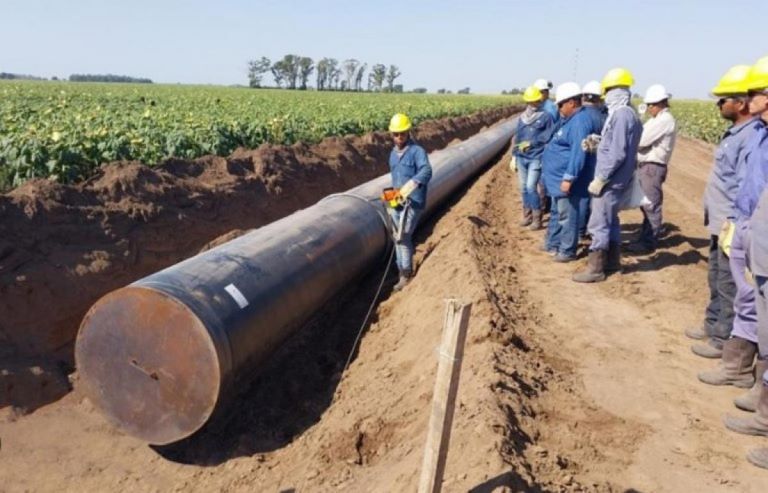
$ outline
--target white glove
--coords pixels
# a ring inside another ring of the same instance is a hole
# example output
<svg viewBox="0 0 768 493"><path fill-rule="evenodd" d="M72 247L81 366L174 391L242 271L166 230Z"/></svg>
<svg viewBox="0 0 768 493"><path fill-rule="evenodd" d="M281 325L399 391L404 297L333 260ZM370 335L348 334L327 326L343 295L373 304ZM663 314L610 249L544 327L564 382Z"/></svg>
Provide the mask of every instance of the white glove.
<svg viewBox="0 0 768 493"><path fill-rule="evenodd" d="M595 177L589 185L588 188L589 193L594 196L599 196L603 189L608 182L597 177Z"/></svg>
<svg viewBox="0 0 768 493"><path fill-rule="evenodd" d="M597 134L590 134L582 141L581 145L582 149L586 152L593 153L597 152L597 149L600 143L601 136Z"/></svg>
<svg viewBox="0 0 768 493"><path fill-rule="evenodd" d="M513 155L511 157L509 167L511 171L516 172L517 172L517 167L516 158L513 153Z"/></svg>
<svg viewBox="0 0 768 493"><path fill-rule="evenodd" d="M399 193L404 202L411 194L411 193L417 189L419 185L413 180L409 180L400 188Z"/></svg>
<svg viewBox="0 0 768 493"><path fill-rule="evenodd" d="M726 220L721 228L721 230L718 238L718 242L719 246L723 252L726 256L730 257L731 250L731 246L733 238L735 231L735 225L731 220Z"/></svg>

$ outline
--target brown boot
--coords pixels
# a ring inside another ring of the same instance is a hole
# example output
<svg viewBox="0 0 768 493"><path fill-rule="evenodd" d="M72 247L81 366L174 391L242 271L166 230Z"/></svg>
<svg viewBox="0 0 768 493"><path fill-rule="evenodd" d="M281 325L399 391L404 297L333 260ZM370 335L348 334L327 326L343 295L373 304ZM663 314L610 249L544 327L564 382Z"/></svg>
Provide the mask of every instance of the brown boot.
<svg viewBox="0 0 768 493"><path fill-rule="evenodd" d="M620 243L616 242L610 242L609 247L605 269L605 273L621 272L621 252Z"/></svg>
<svg viewBox="0 0 768 493"><path fill-rule="evenodd" d="M702 382L711 385L730 385L741 388L749 388L753 386L755 382L753 371L753 363L757 350L756 344L750 341L737 337L733 337L724 343L722 359L715 370L706 371L698 373L698 379Z"/></svg>
<svg viewBox="0 0 768 493"><path fill-rule="evenodd" d="M685 330L685 335L689 338L696 340L704 340L709 337L707 333L703 327L692 327Z"/></svg>
<svg viewBox="0 0 768 493"><path fill-rule="evenodd" d="M734 401L734 405L740 409L749 412L756 412L757 405L761 387L762 385L762 377L767 370L768 372L768 359L763 360L758 358L755 364L755 383L751 389L746 393L738 397Z"/></svg>
<svg viewBox="0 0 768 493"><path fill-rule="evenodd" d="M764 469L768 469L768 448L761 448L757 449L754 449L749 452L747 456L747 460L755 466L760 467Z"/></svg>
<svg viewBox="0 0 768 493"><path fill-rule="evenodd" d="M529 226L532 222L532 210L529 208L524 208L523 211L523 217L519 224L519 226L524 227Z"/></svg>
<svg viewBox="0 0 768 493"><path fill-rule="evenodd" d="M595 250L589 252L587 265L585 269L572 275L572 280L576 282L583 283L601 282L605 280L605 268L607 257L607 251L603 250Z"/></svg>
<svg viewBox="0 0 768 493"><path fill-rule="evenodd" d="M761 386L756 412L757 413L741 418L728 415L724 418L724 425L730 430L742 434L758 436L768 436L768 386L763 383Z"/></svg>
<svg viewBox="0 0 768 493"><path fill-rule="evenodd" d="M534 231L542 229L542 211L539 209L533 209L531 212L531 216L532 220L529 229Z"/></svg>

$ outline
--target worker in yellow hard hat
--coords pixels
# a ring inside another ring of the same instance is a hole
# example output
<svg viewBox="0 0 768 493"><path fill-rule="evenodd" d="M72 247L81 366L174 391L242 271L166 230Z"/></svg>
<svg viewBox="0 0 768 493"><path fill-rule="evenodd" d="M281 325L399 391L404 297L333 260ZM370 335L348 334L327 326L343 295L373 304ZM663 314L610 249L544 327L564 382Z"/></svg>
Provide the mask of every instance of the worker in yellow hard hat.
<svg viewBox="0 0 768 493"><path fill-rule="evenodd" d="M716 98L721 117L730 122L730 126L725 132L716 150L714 164L706 185L704 197L704 222L710 236L710 243L708 263L708 279L710 298L704 314L704 319L699 327L687 329L685 333L688 337L703 341L691 347L694 354L706 358L718 359L724 356L724 345L730 362L739 353L754 353L754 347L745 339L731 337L735 319L734 300L737 294L737 287L729 257L719 245L724 242L723 225L730 225L737 192L743 180L744 157L749 143L756 131L756 120L749 111L747 80L750 69L749 65L736 65L727 71L712 90L712 95ZM739 371L731 372L719 367L715 371L699 373L699 379L705 383L718 385L739 383Z"/></svg>
<svg viewBox="0 0 768 493"><path fill-rule="evenodd" d="M542 155L545 145L551 137L554 126L554 122L550 114L543 110L544 97L540 89L534 86L529 86L524 92L523 99L526 104L526 108L519 118L512 151L512 162L516 164L516 168L523 204L523 218L519 225L535 230L542 229L542 215L540 198L537 188L542 169Z"/></svg>
<svg viewBox="0 0 768 493"><path fill-rule="evenodd" d="M768 55L751 67L746 80L750 112L760 120L752 125L757 129L751 138L744 156L743 180L737 192L733 211L735 227L732 242L730 246L731 269L739 287L734 305L736 315L732 336L749 342L751 351L747 356L754 355L756 341L758 355L754 376L751 365L743 365L741 369L757 382L751 391L740 399L752 406L753 414L746 416L725 416L724 423L727 428L741 434L768 437L768 282L768 196L768 106ZM768 447L751 450L746 458L757 467L768 469ZM724 351L723 362L728 354Z"/></svg>
<svg viewBox="0 0 768 493"><path fill-rule="evenodd" d="M398 191L399 206L388 208L395 230L395 250L399 279L393 290L399 291L403 289L413 276L413 249L412 236L427 200L428 184L432 175L432 170L426 150L416 143L411 135L412 123L408 116L402 113L397 113L390 119L389 130L395 144L390 154L389 163L392 180L392 187Z"/></svg>
<svg viewBox="0 0 768 493"><path fill-rule="evenodd" d="M636 166L638 146L642 132L642 125L638 116L631 104L631 96L630 87L634 82L632 74L624 68L616 68L609 71L603 79L601 85L605 93L605 104L608 109L608 116L597 151L597 159L594 177L588 188L591 195L591 214L588 226L588 230L592 238L586 268L571 277L576 282L598 282L604 280L608 272L620 271L620 224L618 215L622 198L633 177Z"/></svg>

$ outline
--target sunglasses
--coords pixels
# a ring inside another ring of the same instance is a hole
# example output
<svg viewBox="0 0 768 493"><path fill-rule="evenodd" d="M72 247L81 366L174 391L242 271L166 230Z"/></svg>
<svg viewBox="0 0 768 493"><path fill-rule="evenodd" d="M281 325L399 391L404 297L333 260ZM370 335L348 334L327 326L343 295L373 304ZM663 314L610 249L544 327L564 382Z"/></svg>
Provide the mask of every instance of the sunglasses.
<svg viewBox="0 0 768 493"><path fill-rule="evenodd" d="M409 134L406 132L392 132L391 135L395 138L402 138L407 136Z"/></svg>
<svg viewBox="0 0 768 493"><path fill-rule="evenodd" d="M744 100L740 97L736 96L725 96L727 97L722 97L718 99L716 103L718 107L723 105L729 100L737 101L741 101Z"/></svg>

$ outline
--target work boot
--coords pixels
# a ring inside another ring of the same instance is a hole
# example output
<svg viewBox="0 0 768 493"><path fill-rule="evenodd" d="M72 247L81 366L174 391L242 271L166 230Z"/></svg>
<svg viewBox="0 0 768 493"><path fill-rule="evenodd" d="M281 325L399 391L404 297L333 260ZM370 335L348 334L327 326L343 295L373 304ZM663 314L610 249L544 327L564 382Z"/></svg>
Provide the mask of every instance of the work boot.
<svg viewBox="0 0 768 493"><path fill-rule="evenodd" d="M532 220L530 224L529 229L534 231L542 229L542 211L539 209L533 209L531 212L531 218Z"/></svg>
<svg viewBox="0 0 768 493"><path fill-rule="evenodd" d="M765 360L758 358L755 364L755 383L751 389L746 393L738 397L734 401L734 405L740 409L749 412L756 412L756 410L762 384L762 377L767 370L768 372L768 359Z"/></svg>
<svg viewBox="0 0 768 493"><path fill-rule="evenodd" d="M718 359L722 357L723 350L721 346L717 343L715 343L713 338L709 338L705 343L698 344L694 344L691 348L692 352L697 355L705 358L714 359Z"/></svg>
<svg viewBox="0 0 768 493"><path fill-rule="evenodd" d="M621 272L621 252L620 243L616 242L609 242L609 249L607 255L607 259L605 267L605 273Z"/></svg>
<svg viewBox="0 0 768 493"><path fill-rule="evenodd" d="M605 280L605 268L607 257L607 251L603 250L595 250L589 252L587 265L585 269L572 275L572 280L576 282L583 283L600 282Z"/></svg>
<svg viewBox="0 0 768 493"><path fill-rule="evenodd" d="M689 338L696 340L704 340L708 338L707 332L701 327L697 327L693 328L689 328L684 331L685 335Z"/></svg>
<svg viewBox="0 0 768 493"><path fill-rule="evenodd" d="M753 386L755 382L753 371L753 363L757 348L755 343L738 337L734 337L724 342L722 358L715 370L706 371L698 373L698 379L702 382L711 385L721 386L722 385L731 385L740 388L749 388Z"/></svg>
<svg viewBox="0 0 768 493"><path fill-rule="evenodd" d="M519 226L524 227L531 225L532 221L532 210L529 208L524 208L523 211L523 219L520 221Z"/></svg>
<svg viewBox="0 0 768 493"><path fill-rule="evenodd" d="M395 291L401 291L410 281L412 277L412 272L408 271L401 271L399 276L399 280L392 289Z"/></svg>
<svg viewBox="0 0 768 493"><path fill-rule="evenodd" d="M747 460L751 463L756 466L764 469L768 469L768 448L760 448L751 450L747 455Z"/></svg>
<svg viewBox="0 0 768 493"><path fill-rule="evenodd" d="M756 413L742 418L728 415L724 418L724 425L730 430L742 434L758 436L768 436L768 386L762 383L756 411Z"/></svg>

